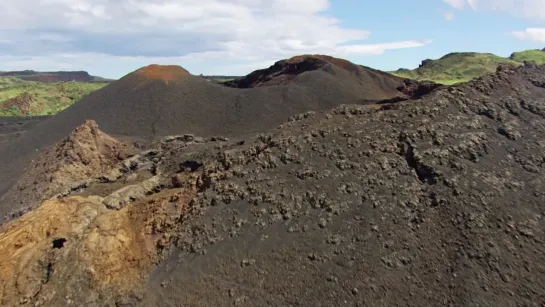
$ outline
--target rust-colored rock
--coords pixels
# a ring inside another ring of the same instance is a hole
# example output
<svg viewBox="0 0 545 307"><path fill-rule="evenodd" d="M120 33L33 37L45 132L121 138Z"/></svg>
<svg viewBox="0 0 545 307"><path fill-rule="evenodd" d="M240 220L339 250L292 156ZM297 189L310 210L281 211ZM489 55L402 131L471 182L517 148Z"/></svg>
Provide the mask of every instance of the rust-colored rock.
<svg viewBox="0 0 545 307"><path fill-rule="evenodd" d="M165 191L129 205L120 210L108 210L102 203L102 198L95 196L85 197L73 196L58 200L48 200L35 210L8 224L0 229L0 305L5 306L13 306L19 304L31 306L41 305L70 305L74 301L90 304L107 301L112 298L137 292L143 280L157 259L163 245L170 239L169 232L186 209L187 204L194 194L191 190L184 191L176 189ZM85 293L73 289L86 289Z"/></svg>
<svg viewBox="0 0 545 307"><path fill-rule="evenodd" d="M161 65L153 64L142 68L138 70L131 74L139 78L143 79L141 82L156 80L161 80L167 83L171 81L183 79L191 75L188 71L183 68L179 66L173 65Z"/></svg>

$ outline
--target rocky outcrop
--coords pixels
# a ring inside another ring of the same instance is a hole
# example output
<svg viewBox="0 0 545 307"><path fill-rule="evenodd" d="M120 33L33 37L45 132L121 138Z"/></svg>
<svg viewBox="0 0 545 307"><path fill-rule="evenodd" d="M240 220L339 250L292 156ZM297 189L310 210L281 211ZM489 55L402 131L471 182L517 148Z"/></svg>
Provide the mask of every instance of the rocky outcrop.
<svg viewBox="0 0 545 307"><path fill-rule="evenodd" d="M399 91L409 99L417 99L429 94L433 91L444 86L440 84L430 81L425 81L405 80L404 85L397 88Z"/></svg>
<svg viewBox="0 0 545 307"><path fill-rule="evenodd" d="M48 200L34 211L3 227L0 234L0 304L4 306L20 305L25 306L61 306L101 305L105 302L122 302L133 296L141 294L143 281L156 261L163 245L169 241L170 235L167 231L182 217L193 194L190 190L168 190L131 204L120 210L109 210L102 204L103 198L95 196L84 197L72 196L57 200Z"/></svg>
<svg viewBox="0 0 545 307"><path fill-rule="evenodd" d="M426 67L427 66L431 64L432 62L433 64L433 60L431 59L426 59L422 61L418 68Z"/></svg>
<svg viewBox="0 0 545 307"><path fill-rule="evenodd" d="M96 122L89 120L72 132L70 136L50 148L46 149L31 165L25 174L11 191L12 200L24 203L31 207L38 205L41 201L58 195L65 195L86 186L111 170L121 161L131 154L132 150L130 146L113 138L99 130Z"/></svg>

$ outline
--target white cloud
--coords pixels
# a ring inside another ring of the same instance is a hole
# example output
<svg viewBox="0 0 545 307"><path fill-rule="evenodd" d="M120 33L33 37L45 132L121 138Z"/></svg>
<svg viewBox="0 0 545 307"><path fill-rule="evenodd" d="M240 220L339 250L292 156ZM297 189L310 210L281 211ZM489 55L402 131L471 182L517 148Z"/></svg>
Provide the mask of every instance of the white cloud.
<svg viewBox="0 0 545 307"><path fill-rule="evenodd" d="M369 38L370 32L364 29L352 29L341 26L340 20L327 15L330 0L142 0L26 0L22 1L4 1L0 16L0 41L17 42L0 51L0 58L9 59L13 62L0 61L2 70L9 66L35 65L26 68L33 69L48 66L56 59L78 68L85 59L96 57L95 61L114 58L123 59L129 58L135 63L140 61L150 63L156 59L168 59L201 62L215 60L224 62L259 63L268 62L303 53L323 53L339 56L380 54L390 49L411 48L426 45L428 41L413 40L375 44L362 44L361 40ZM63 53L82 55L74 58L61 57ZM46 33L39 29L48 29Z"/></svg>
<svg viewBox="0 0 545 307"><path fill-rule="evenodd" d="M506 34L508 34L520 40L526 40L538 43L545 43L545 28L528 28L522 31L513 31Z"/></svg>
<svg viewBox="0 0 545 307"><path fill-rule="evenodd" d="M477 11L498 11L505 12L514 16L538 20L545 20L545 0L443 0L443 2L456 9L464 9L466 4L473 9Z"/></svg>
<svg viewBox="0 0 545 307"><path fill-rule="evenodd" d="M454 8L458 9L462 9L465 7L466 1L467 0L443 0L443 2L449 5Z"/></svg>
<svg viewBox="0 0 545 307"><path fill-rule="evenodd" d="M455 16L453 12L449 11L445 11L443 14L443 16L445 19L445 20L449 21L453 21L455 18Z"/></svg>
<svg viewBox="0 0 545 307"><path fill-rule="evenodd" d="M66 42L73 41L73 38L72 38L68 36L56 33L41 33L37 35L37 38L40 40L55 42Z"/></svg>
<svg viewBox="0 0 545 307"><path fill-rule="evenodd" d="M406 41L389 43L375 44L362 45L342 46L337 47L337 53L341 56L346 56L358 54L373 55L383 54L386 50L395 49L400 49L420 47L430 44L432 42L429 40L424 40L422 41Z"/></svg>

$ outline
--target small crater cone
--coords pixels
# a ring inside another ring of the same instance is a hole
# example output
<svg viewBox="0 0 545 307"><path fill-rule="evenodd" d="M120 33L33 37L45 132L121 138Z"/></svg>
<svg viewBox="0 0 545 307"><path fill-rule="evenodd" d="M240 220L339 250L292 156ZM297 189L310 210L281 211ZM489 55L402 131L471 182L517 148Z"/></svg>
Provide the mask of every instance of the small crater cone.
<svg viewBox="0 0 545 307"><path fill-rule="evenodd" d="M287 84L295 77L306 72L325 70L327 65L331 65L341 71L346 71L352 74L359 75L363 73L367 68L357 65L346 60L326 55L309 54L295 56L285 60L278 61L272 66L268 68L255 71L241 79L224 83L224 85L231 87L244 88L249 88L276 85Z"/></svg>
<svg viewBox="0 0 545 307"><path fill-rule="evenodd" d="M191 75L189 72L180 66L174 65L162 65L152 64L139 69L129 75L132 75L149 81L154 80L162 80L166 82L183 79Z"/></svg>
<svg viewBox="0 0 545 307"><path fill-rule="evenodd" d="M351 62L344 59L336 58L331 56L325 55L314 54L314 55L307 54L303 55L295 56L285 61L288 64L295 64L310 61L316 61L320 62L321 66L323 66L330 63L346 70L351 71L358 71L358 66Z"/></svg>

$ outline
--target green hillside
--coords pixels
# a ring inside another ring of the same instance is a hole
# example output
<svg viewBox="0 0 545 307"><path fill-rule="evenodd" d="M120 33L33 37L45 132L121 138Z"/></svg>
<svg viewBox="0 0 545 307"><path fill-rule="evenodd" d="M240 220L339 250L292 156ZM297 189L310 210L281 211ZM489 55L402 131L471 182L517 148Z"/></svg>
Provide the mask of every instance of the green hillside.
<svg viewBox="0 0 545 307"><path fill-rule="evenodd" d="M450 53L437 60L424 60L420 66L414 70L402 69L392 72L394 75L419 80L429 80L445 84L451 84L469 81L474 78L485 74L494 72L499 64L508 63L520 66L520 62L488 53L462 52L464 53Z"/></svg>
<svg viewBox="0 0 545 307"><path fill-rule="evenodd" d="M0 89L1 89L19 84L28 83L28 81L25 81L21 79L14 77L0 77Z"/></svg>
<svg viewBox="0 0 545 307"><path fill-rule="evenodd" d="M86 95L104 86L109 83L103 82L94 82L90 83L80 82L67 82L47 83L26 81L13 77L0 77L0 116L18 116L41 115L51 115L57 113L71 105Z"/></svg>
<svg viewBox="0 0 545 307"><path fill-rule="evenodd" d="M539 65L545 64L545 51L543 50L535 49L537 50L527 50L513 53L510 57L510 59L511 59L518 62L525 62L523 61L533 62Z"/></svg>

